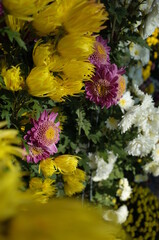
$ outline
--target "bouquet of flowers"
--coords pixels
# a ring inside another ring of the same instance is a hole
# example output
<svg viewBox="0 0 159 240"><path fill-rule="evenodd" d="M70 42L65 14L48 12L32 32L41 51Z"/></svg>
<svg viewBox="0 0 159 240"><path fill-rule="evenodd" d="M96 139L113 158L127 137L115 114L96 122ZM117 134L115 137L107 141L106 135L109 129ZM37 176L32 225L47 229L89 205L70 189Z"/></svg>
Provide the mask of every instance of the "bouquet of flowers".
<svg viewBox="0 0 159 240"><path fill-rule="evenodd" d="M3 199L0 217L2 224L7 220L12 218L17 211L17 207L27 205L29 201L35 201L35 205L41 203L42 208L49 205L51 199L58 202L62 198L68 198L71 204L71 197L81 200L84 205L89 201L94 207L101 206L103 218L106 224L111 224L111 221L127 226L126 219L130 222L129 203L133 197L133 182L139 184L148 180L150 174L159 177L159 110L156 96L158 83L157 76L158 65L159 21L159 0L137 0L108 0L104 1L84 0L2 0L0 4L0 121L0 165L2 189L0 193ZM113 238L109 237L105 239L117 239L116 231L112 230ZM159 229L152 229L154 240ZM133 229L135 239L142 239ZM152 239L150 234L144 239ZM129 232L131 228L124 227ZM121 239L126 239L122 233Z"/></svg>

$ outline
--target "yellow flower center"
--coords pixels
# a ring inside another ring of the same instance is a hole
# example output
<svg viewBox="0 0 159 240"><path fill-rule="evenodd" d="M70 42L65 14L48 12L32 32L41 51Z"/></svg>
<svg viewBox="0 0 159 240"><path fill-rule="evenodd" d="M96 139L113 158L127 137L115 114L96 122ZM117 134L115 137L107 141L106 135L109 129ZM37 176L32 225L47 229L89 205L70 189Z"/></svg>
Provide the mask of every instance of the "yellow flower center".
<svg viewBox="0 0 159 240"><path fill-rule="evenodd" d="M126 102L126 100L125 99L121 99L120 102L121 106L125 106Z"/></svg>
<svg viewBox="0 0 159 240"><path fill-rule="evenodd" d="M55 133L55 131L51 125L45 133L45 137L46 135L47 140L50 140L54 139Z"/></svg>
<svg viewBox="0 0 159 240"><path fill-rule="evenodd" d="M43 152L42 149L34 148L35 147L31 148L31 151L34 156L36 156L42 153Z"/></svg>

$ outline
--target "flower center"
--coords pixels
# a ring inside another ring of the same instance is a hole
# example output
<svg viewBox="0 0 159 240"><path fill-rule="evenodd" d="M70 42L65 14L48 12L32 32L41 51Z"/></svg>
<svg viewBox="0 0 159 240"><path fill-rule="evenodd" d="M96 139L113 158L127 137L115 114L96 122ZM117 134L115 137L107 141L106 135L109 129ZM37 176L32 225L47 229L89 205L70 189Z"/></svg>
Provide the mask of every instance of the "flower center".
<svg viewBox="0 0 159 240"><path fill-rule="evenodd" d="M106 80L100 79L98 83L96 85L96 91L98 96L102 97L108 94L109 90L109 82Z"/></svg>
<svg viewBox="0 0 159 240"><path fill-rule="evenodd" d="M45 135L47 139L47 140L51 140L54 139L55 133L55 131L52 126L50 126L45 133Z"/></svg>
<svg viewBox="0 0 159 240"><path fill-rule="evenodd" d="M125 99L121 99L120 102L121 106L125 106L126 102L126 100Z"/></svg>
<svg viewBox="0 0 159 240"><path fill-rule="evenodd" d="M33 156L38 156L38 155L43 153L43 150L41 148L31 147L31 149L30 150Z"/></svg>

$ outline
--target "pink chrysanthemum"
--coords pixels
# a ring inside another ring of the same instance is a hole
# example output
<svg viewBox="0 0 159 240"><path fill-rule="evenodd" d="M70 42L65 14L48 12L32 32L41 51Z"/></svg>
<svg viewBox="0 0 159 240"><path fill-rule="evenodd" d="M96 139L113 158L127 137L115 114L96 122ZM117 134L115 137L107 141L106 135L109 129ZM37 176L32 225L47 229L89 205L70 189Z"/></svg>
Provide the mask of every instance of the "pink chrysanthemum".
<svg viewBox="0 0 159 240"><path fill-rule="evenodd" d="M121 96L124 91L124 86L123 77L121 76L125 71L123 68L119 70L115 64L110 64L105 66L104 65L99 68L96 69L96 73L93 77L91 81L85 83L86 97L87 98L103 108L105 107L108 108L113 105L115 105Z"/></svg>
<svg viewBox="0 0 159 240"><path fill-rule="evenodd" d="M24 137L24 138L27 142L27 143L30 147L30 160L28 156L28 161L32 161L34 162L39 161L45 158L49 157L49 155L52 155L57 152L57 148L56 145L59 140L59 136L60 128L59 129L60 122L55 123L55 120L58 114L53 112L49 115L47 111L45 109L43 113L42 113L37 121L33 119L31 120L34 127L31 128Z"/></svg>
<svg viewBox="0 0 159 240"><path fill-rule="evenodd" d="M105 40L100 36L99 35L96 39L95 45L94 48L95 51L94 52L90 57L89 59L92 64L98 67L100 67L100 65L102 65L109 64L110 62L109 54L111 49L108 45L107 47L107 40Z"/></svg>

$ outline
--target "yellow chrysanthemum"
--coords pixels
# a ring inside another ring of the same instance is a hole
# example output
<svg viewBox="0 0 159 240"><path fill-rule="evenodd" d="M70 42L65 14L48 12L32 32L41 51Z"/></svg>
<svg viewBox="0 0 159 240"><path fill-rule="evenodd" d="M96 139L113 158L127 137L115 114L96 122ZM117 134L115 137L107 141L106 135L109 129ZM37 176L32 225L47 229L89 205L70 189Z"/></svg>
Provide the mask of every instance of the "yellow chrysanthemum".
<svg viewBox="0 0 159 240"><path fill-rule="evenodd" d="M84 182L86 177L85 172L79 169L76 169L72 175L63 175L63 179L65 183L64 186L64 190L66 194L66 195L71 196L76 193L80 193L84 188L84 186L83 182Z"/></svg>
<svg viewBox="0 0 159 240"><path fill-rule="evenodd" d="M23 27L25 22L22 20L15 17L11 15L6 15L5 21L6 21L7 26L8 26L14 31L15 31L19 32Z"/></svg>
<svg viewBox="0 0 159 240"><path fill-rule="evenodd" d="M128 240L129 238L125 236L120 226L112 222L104 222L99 211L93 207L87 204L83 205L79 202L72 199L55 199L44 205L38 204L31 204L27 209L27 211L22 211L16 216L12 220L8 226L8 234L5 239L8 240L10 239L15 240L36 240L53 239L60 240L64 239L75 240L87 239L96 240L118 240L116 239Z"/></svg>
<svg viewBox="0 0 159 240"><path fill-rule="evenodd" d="M55 91L55 94L57 90L56 85L57 87L56 80L52 74L50 72L47 66L39 66L41 67L36 67L32 69L26 80L26 83L28 87L28 92L32 95L38 97L46 97L50 94L54 94Z"/></svg>
<svg viewBox="0 0 159 240"><path fill-rule="evenodd" d="M23 77L21 76L20 67L18 66L12 66L12 67L8 69L5 67L2 68L1 76L2 74L2 76L7 89L12 91L16 91L21 90L23 89L25 84L24 81Z"/></svg>
<svg viewBox="0 0 159 240"><path fill-rule="evenodd" d="M89 62L85 61L78 61L74 59L70 60L72 61L69 61L64 65L63 70L64 73L67 77L72 78L73 75L74 77L74 79L81 80L79 79L84 80L88 80L86 81L90 80L93 75L94 71L94 65Z"/></svg>
<svg viewBox="0 0 159 240"><path fill-rule="evenodd" d="M18 132L17 130L11 129L0 129L0 160L2 159L6 159L6 161L11 158L12 154L13 155L20 157L25 154L24 150L23 150L19 147L14 145L19 145L21 141L20 140L17 136ZM6 124L6 122L0 122L0 128L5 126Z"/></svg>
<svg viewBox="0 0 159 240"><path fill-rule="evenodd" d="M94 46L95 38L92 36L80 36L76 34L68 34L59 41L57 48L58 51L61 55L62 56L66 58L71 59L75 58L79 60L84 60L88 59L89 56L93 54L94 50Z"/></svg>
<svg viewBox="0 0 159 240"><path fill-rule="evenodd" d="M33 60L35 65L38 66L42 66L49 65L51 61L51 57L53 54L53 44L50 42L45 43L41 44L40 45L40 41L39 41L35 44L33 52Z"/></svg>
<svg viewBox="0 0 159 240"><path fill-rule="evenodd" d="M29 184L30 190L33 194L33 197L38 201L42 203L46 203L50 197L51 197L55 194L56 190L55 186L53 184L55 181L49 178L44 179L44 181L43 182L42 178L35 177L31 179Z"/></svg>
<svg viewBox="0 0 159 240"><path fill-rule="evenodd" d="M57 28L61 28L65 32L78 34L79 35L86 34L89 32L98 32L102 29L101 25L108 19L108 13L104 9L104 4L96 3L95 0L90 1L86 0L58 0L52 3L43 10L34 16L33 27L37 30L38 34L43 36L56 32Z"/></svg>
<svg viewBox="0 0 159 240"><path fill-rule="evenodd" d="M54 161L59 171L63 174L72 174L76 169L78 162L79 157L77 156L70 155L66 154L68 155L61 155L55 158Z"/></svg>
<svg viewBox="0 0 159 240"><path fill-rule="evenodd" d="M51 158L47 158L47 159L40 161L40 169L45 177L48 178L46 177L51 177L56 171L56 166L54 162Z"/></svg>
<svg viewBox="0 0 159 240"><path fill-rule="evenodd" d="M72 75L72 78L64 78L62 79L57 77L56 80L56 89L57 89L56 93L49 94L49 96L52 100L60 102L63 101L66 96L75 96L73 95L78 94L82 92L83 92L82 88L84 85L82 81L80 80L75 82Z"/></svg>
<svg viewBox="0 0 159 240"><path fill-rule="evenodd" d="M29 17L32 15L38 12L38 11L43 9L50 1L50 0L16 0L2 0L2 3L3 5L11 15L24 19L33 19Z"/></svg>

